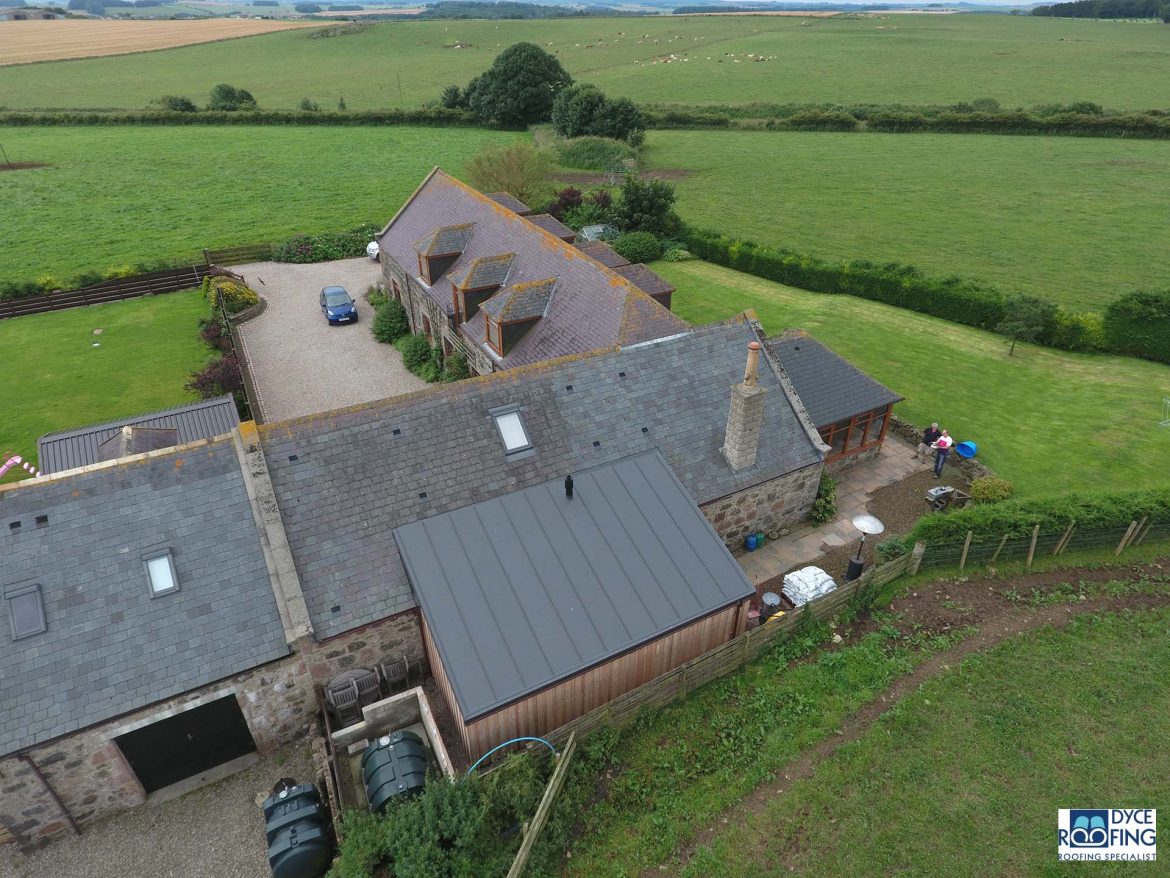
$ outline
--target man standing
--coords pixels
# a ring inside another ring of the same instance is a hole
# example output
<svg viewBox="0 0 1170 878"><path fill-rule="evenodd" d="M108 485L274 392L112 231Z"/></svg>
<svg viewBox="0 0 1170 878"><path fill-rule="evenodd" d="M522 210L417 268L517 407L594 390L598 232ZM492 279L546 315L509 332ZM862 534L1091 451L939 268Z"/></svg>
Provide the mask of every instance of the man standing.
<svg viewBox="0 0 1170 878"><path fill-rule="evenodd" d="M941 473L950 450L954 443L947 430L942 430L940 436L933 444L936 456L934 470L934 475L936 479L941 478Z"/></svg>
<svg viewBox="0 0 1170 878"><path fill-rule="evenodd" d="M916 459L927 457L934 444L939 438L941 434L938 427L938 423L935 422L923 432L922 438L913 457Z"/></svg>

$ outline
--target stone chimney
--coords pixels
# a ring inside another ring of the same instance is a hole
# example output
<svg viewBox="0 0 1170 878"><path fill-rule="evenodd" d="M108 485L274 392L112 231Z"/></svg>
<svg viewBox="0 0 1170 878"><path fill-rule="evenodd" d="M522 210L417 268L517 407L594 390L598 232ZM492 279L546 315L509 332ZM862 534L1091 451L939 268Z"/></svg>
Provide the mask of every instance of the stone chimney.
<svg viewBox="0 0 1170 878"><path fill-rule="evenodd" d="M751 467L756 461L760 433L763 423L765 390L758 384L758 365L761 345L757 340L748 344L748 356L743 382L732 386L730 408L722 453L732 469L738 471Z"/></svg>

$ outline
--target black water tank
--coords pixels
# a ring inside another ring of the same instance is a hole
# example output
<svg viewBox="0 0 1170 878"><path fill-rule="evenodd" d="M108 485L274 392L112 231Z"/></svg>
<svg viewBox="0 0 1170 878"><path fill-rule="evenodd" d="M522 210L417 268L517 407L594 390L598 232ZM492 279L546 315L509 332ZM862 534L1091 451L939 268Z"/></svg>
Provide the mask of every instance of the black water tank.
<svg viewBox="0 0 1170 878"><path fill-rule="evenodd" d="M268 845L268 859L274 878L318 878L326 872L332 860L332 844L327 819L316 788L311 784L298 784L282 781L263 805Z"/></svg>
<svg viewBox="0 0 1170 878"><path fill-rule="evenodd" d="M367 746L361 760L363 777L369 808L372 813L380 813L395 796L417 794L424 787L428 762L425 744L417 734L404 730L377 739Z"/></svg>

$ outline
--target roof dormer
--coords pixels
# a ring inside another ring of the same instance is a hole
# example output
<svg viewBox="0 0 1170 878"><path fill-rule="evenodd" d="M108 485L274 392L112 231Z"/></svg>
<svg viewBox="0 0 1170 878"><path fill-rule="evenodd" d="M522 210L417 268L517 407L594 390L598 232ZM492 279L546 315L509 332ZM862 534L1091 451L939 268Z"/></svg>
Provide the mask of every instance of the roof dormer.
<svg viewBox="0 0 1170 878"><path fill-rule="evenodd" d="M501 357L506 356L540 318L544 316L556 286L556 277L516 284L504 288L482 303L480 310L484 313L485 327L485 338L489 348Z"/></svg>
<svg viewBox="0 0 1170 878"><path fill-rule="evenodd" d="M458 323L472 319L478 311L481 305L495 293L506 281L516 253L479 257L473 260L463 269L451 278L453 289L453 300Z"/></svg>
<svg viewBox="0 0 1170 878"><path fill-rule="evenodd" d="M419 262L419 275L427 285L431 285L449 269L464 251L471 237L474 226L473 222L466 224L441 227L419 240L415 245Z"/></svg>

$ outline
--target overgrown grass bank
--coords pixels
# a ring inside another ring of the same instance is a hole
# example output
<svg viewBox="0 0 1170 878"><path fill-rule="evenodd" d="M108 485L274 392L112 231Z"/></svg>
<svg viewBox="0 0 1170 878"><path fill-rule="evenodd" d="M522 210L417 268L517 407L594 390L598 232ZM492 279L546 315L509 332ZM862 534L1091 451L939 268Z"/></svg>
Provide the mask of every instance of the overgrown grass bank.
<svg viewBox="0 0 1170 878"><path fill-rule="evenodd" d="M726 318L753 307L770 335L795 327L804 329L905 398L895 411L915 423L941 422L957 439L977 442L980 459L1016 485L1017 495L1025 497L1074 490L1114 490L1133 486L1170 486L1170 471L1155 463L1170 454L1170 431L1157 428L1162 396L1170 394L1170 367L1128 358L1067 353L1029 345L1018 346L1013 357L1001 336L853 297L804 292L702 262L656 263L653 268L677 287L672 310L696 325Z"/></svg>
<svg viewBox="0 0 1170 878"><path fill-rule="evenodd" d="M1056 810L1094 801L1110 806L1169 808L1170 753L1153 744L1170 734L1170 714L1163 707L1170 696L1170 609L1141 612L1082 617L1063 631L1048 629L1016 638L931 680L879 720L863 738L846 745L809 777L699 850L682 875L764 878L795 873L813 876L884 874L971 876L1065 874L1056 862ZM1116 867L1150 875L1151 863Z"/></svg>

